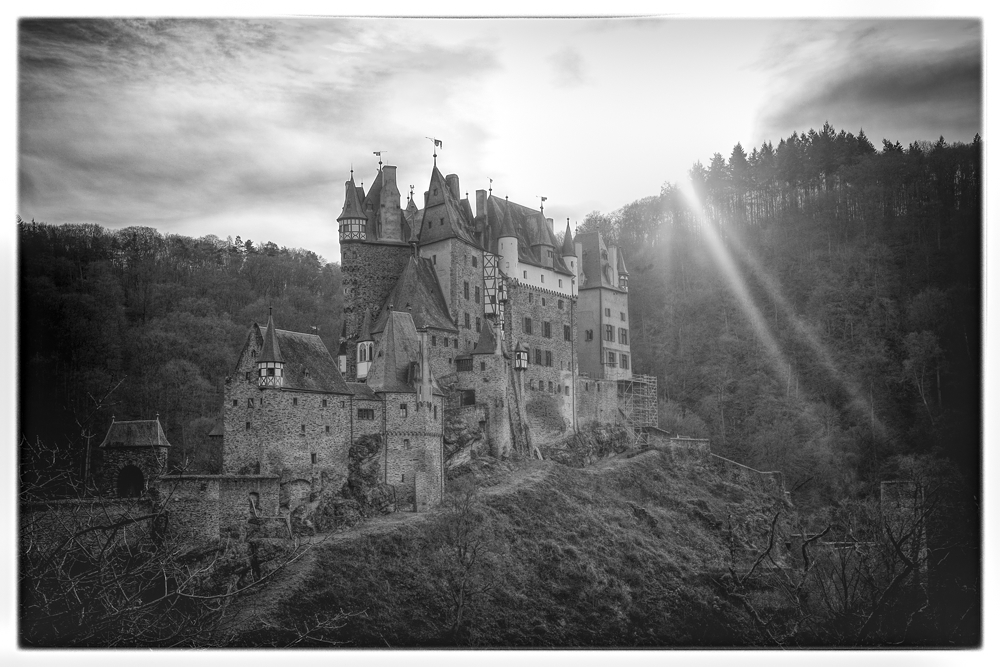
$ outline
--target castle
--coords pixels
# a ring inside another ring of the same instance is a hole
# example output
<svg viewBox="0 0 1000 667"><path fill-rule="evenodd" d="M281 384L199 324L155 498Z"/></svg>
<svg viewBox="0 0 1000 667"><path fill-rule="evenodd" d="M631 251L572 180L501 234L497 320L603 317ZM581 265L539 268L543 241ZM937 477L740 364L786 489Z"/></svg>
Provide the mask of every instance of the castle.
<svg viewBox="0 0 1000 667"><path fill-rule="evenodd" d="M478 428L492 455L502 459L516 452L539 455L536 443L597 424L619 423L636 431L656 423L655 378L633 375L629 339L628 272L621 252L595 232L572 235L568 219L562 241L557 240L552 220L543 213L477 189L474 209L460 191L458 176L440 172L435 161L420 209L411 194L403 208L394 165L381 165L368 192L347 179L338 223L344 292L343 326L336 358L316 334L280 330L270 312L265 327L253 323L232 375L226 379L222 429L223 475L162 475L162 469L143 471L172 502L176 518L198 525L209 534L254 517L282 517L347 488L358 465L359 442L376 443L369 463L379 484L393 492L395 507L418 511L439 503L444 493L444 441L448 427Z"/></svg>

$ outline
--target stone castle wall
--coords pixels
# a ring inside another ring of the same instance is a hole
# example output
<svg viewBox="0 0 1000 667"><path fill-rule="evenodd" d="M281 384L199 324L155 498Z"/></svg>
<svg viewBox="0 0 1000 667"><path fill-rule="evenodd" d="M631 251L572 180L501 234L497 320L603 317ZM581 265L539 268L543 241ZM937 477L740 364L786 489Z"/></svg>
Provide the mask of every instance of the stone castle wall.
<svg viewBox="0 0 1000 667"><path fill-rule="evenodd" d="M430 401L423 401L418 405L417 394L405 393L386 393L386 451L384 475L386 482L396 487L398 503L405 505L414 503L415 475L420 472L424 477L424 493L420 498L423 503L437 504L443 498L443 478L441 473L443 466L443 407L441 397L436 396ZM407 405L404 415L401 405Z"/></svg>
<svg viewBox="0 0 1000 667"><path fill-rule="evenodd" d="M578 377L576 382L577 388L576 404L578 428L582 429L590 425L601 423L611 424L618 423L620 419L617 382L609 380L597 380L587 377Z"/></svg>
<svg viewBox="0 0 1000 667"><path fill-rule="evenodd" d="M164 447L115 447L99 449L98 457L100 461L94 464L95 471L94 480L101 492L112 495L116 493L117 478L122 469L131 465L139 468L142 472L146 486L152 480L166 472L168 448Z"/></svg>
<svg viewBox="0 0 1000 667"><path fill-rule="evenodd" d="M22 554L37 554L60 548L75 534L84 545L97 548L103 547L110 531L114 534L112 543L116 545L134 545L151 536L155 509L150 497L122 499L74 499L18 503L19 534L19 548ZM90 530L102 526L107 527L121 524L116 528L105 530Z"/></svg>
<svg viewBox="0 0 1000 667"><path fill-rule="evenodd" d="M372 313L373 322L383 302L395 285L399 276L405 268L412 251L408 244L344 242L341 261L342 283L344 291L344 308L343 313L347 334L354 342L348 346L347 355L348 366L346 380L353 382L356 378L356 337L360 332L366 308Z"/></svg>

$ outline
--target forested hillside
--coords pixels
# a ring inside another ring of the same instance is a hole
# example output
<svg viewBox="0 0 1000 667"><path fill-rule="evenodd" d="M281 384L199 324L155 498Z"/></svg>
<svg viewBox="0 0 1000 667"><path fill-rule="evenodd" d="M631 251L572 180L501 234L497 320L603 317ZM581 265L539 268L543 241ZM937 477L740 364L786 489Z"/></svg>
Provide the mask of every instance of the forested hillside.
<svg viewBox="0 0 1000 667"><path fill-rule="evenodd" d="M19 300L20 432L25 438L59 448L67 465L81 466L88 435L96 446L105 435L113 414L119 419L152 419L157 413L172 445L175 465L190 457L193 468L217 473L218 455L210 449L207 436L221 410L223 380L232 370L252 320L265 323L270 306L280 327L304 332L315 326L331 351L337 351L341 305L339 264L324 263L314 252L209 236L195 239L138 226L110 232L97 225L51 225L19 220L20 264Z"/></svg>
<svg viewBox="0 0 1000 667"><path fill-rule="evenodd" d="M666 184L658 195L636 201L610 214L590 213L581 229L601 229L624 247L628 259L635 368L659 376L661 425L672 432L711 437L714 451L760 469L784 471L797 502L826 503L869 492L877 480L911 475L913 469L934 460L936 468L955 466L977 487L981 407L981 144L978 134L971 144L915 143L906 148L886 140L878 151L861 132L856 136L827 126L747 151L738 143L727 158L716 152L707 167L698 162L690 171L691 186Z"/></svg>
<svg viewBox="0 0 1000 667"><path fill-rule="evenodd" d="M977 480L980 435L981 147L978 135L971 144L872 145L862 132L857 136L827 126L746 152L740 145L690 169L691 184L665 184L660 192L608 214L589 214L580 230L599 228L624 247L630 276L635 369L659 376L661 426L673 432L711 438L714 451L757 468L783 470L798 503L821 504L867 493L875 482L940 459ZM99 442L111 420L160 417L178 460L186 454L208 472L216 465L206 437L218 414L224 377L231 369L251 321L263 321L270 305L281 327L304 332L315 326L332 352L337 348L341 299L339 265L325 264L313 252L209 237L195 239L136 226L112 232L95 225L27 223L19 219L20 264L20 433L57 446L81 464L87 436Z"/></svg>

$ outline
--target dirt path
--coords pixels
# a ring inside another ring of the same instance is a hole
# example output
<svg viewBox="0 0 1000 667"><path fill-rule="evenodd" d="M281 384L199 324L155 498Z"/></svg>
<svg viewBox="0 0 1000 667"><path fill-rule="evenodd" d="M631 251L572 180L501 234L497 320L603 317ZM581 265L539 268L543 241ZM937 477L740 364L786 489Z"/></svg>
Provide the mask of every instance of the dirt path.
<svg viewBox="0 0 1000 667"><path fill-rule="evenodd" d="M222 645L246 632L268 625L273 613L300 589L314 569L318 556L326 551L325 546L370 535L389 533L403 526L421 525L440 513L440 507L422 513L400 512L373 518L349 530L298 538L298 545L290 561L252 589L233 600L219 630L219 640ZM495 484L481 487L480 494L484 496L504 495L541 482L548 477L555 463L548 461L529 461L521 464ZM290 545L290 541L274 538L273 542Z"/></svg>

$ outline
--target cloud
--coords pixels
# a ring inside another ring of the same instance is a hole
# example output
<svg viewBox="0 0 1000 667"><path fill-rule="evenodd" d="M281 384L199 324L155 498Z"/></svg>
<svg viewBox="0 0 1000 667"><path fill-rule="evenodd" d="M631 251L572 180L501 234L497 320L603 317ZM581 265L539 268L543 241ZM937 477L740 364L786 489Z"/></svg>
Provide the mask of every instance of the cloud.
<svg viewBox="0 0 1000 667"><path fill-rule="evenodd" d="M579 50L568 46L548 57L553 69L553 80L555 85L568 88L583 85L585 81L583 60Z"/></svg>
<svg viewBox="0 0 1000 667"><path fill-rule="evenodd" d="M776 75L772 103L759 118L760 134L775 137L821 125L825 121L856 131L862 126L905 135L891 139L934 139L940 134L969 142L982 125L982 41L975 22L903 22L850 23L832 32L828 26L807 26L797 37L775 46L759 65Z"/></svg>
<svg viewBox="0 0 1000 667"><path fill-rule="evenodd" d="M318 211L339 208L340 184L353 157L370 155L372 149L422 142L423 116L438 113L447 118L447 109L463 91L460 84L498 66L490 51L477 45L432 43L396 22L349 20L274 21L224 20L40 20L24 20L19 25L19 213L52 223L88 221L116 227L128 224L155 224L168 233L174 221L239 219L240 212L289 209ZM486 130L472 127L472 135Z"/></svg>

